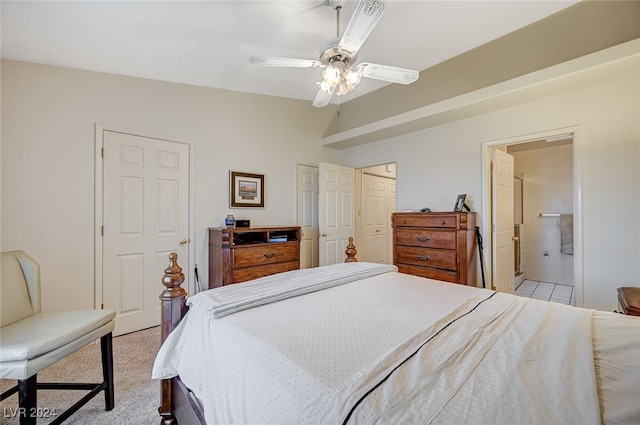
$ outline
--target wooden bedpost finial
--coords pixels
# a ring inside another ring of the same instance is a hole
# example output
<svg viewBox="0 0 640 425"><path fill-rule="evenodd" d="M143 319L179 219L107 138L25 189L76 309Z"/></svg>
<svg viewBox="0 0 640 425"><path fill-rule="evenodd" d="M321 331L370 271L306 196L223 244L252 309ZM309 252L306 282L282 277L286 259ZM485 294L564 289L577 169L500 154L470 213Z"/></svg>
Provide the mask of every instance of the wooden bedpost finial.
<svg viewBox="0 0 640 425"><path fill-rule="evenodd" d="M182 268L178 265L177 260L178 255L173 251L169 256L170 262L169 266L164 270L164 274L162 280L163 285L166 287L160 296L160 300L169 300L175 298L186 297L186 291L181 286L184 281L185 277L182 272Z"/></svg>
<svg viewBox="0 0 640 425"><path fill-rule="evenodd" d="M184 315L186 306L185 301L187 293L180 285L184 282L185 278L181 268L177 262L178 254L174 252L169 255L170 263L168 267L164 270L164 274L162 278L162 282L165 287L160 296L162 321L161 340L163 342L169 334L177 325Z"/></svg>
<svg viewBox="0 0 640 425"><path fill-rule="evenodd" d="M345 251L346 256L345 263L351 262L355 262L359 261L354 257L356 257L357 251L355 246L353 243L353 237L349 237L349 242Z"/></svg>

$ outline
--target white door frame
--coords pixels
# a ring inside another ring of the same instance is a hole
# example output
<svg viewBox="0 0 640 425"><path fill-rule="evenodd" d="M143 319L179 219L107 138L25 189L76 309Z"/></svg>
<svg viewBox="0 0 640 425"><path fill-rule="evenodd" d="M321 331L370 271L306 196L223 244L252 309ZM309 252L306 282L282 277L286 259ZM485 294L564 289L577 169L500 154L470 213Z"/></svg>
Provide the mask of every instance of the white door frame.
<svg viewBox="0 0 640 425"><path fill-rule="evenodd" d="M194 212L194 204L195 182L194 173L195 145L194 141L134 130L100 123L96 123L94 140L95 146L95 195L94 252L95 271L94 278L95 285L94 298L95 308L101 308L103 300L103 249L102 245L103 205L104 190L102 149L104 145L104 131L119 132L144 137L161 139L177 143L187 144L189 148L189 198L187 215L189 219L188 232L190 242L188 249L191 260L195 265ZM189 294L196 294L194 279L190 277L190 281L182 286ZM170 261L167 257L167 267ZM186 276L193 276L191 272ZM180 264L180 258L177 263Z"/></svg>
<svg viewBox="0 0 640 425"><path fill-rule="evenodd" d="M483 245L483 253L485 268L486 288L492 288L492 269L485 266L492 264L492 248L491 207L492 203L491 196L491 150L498 146L518 144L530 141L551 138L573 133L573 210L574 266L574 286L576 307L584 307L584 275L583 252L583 231L582 184L583 180L582 171L583 166L582 155L584 139L584 134L581 126L566 127L486 142L482 143L482 198L483 208L482 213Z"/></svg>

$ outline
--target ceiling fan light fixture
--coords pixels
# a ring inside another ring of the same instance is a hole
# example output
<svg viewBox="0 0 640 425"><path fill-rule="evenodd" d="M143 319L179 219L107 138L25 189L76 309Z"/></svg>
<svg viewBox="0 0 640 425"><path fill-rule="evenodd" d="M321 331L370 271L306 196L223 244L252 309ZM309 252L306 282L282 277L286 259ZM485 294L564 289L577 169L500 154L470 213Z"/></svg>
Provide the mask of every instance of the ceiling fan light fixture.
<svg viewBox="0 0 640 425"><path fill-rule="evenodd" d="M332 87L324 80L322 81L317 83L317 85L323 92L328 93L332 93L335 86L333 87Z"/></svg>
<svg viewBox="0 0 640 425"><path fill-rule="evenodd" d="M344 79L349 87L352 89L356 87L359 83L361 80L361 73L357 71L350 68L344 72Z"/></svg>
<svg viewBox="0 0 640 425"><path fill-rule="evenodd" d="M326 68L322 73L323 78L323 82L326 82L329 86L334 87L339 83L342 78L341 75L341 68L337 67L330 64Z"/></svg>
<svg viewBox="0 0 640 425"><path fill-rule="evenodd" d="M359 83L361 79L361 72L350 68L343 62L337 61L332 64L327 65L326 69L322 72L323 81L317 83L321 90L327 93L332 92L335 87L339 87L336 93L339 96L347 94L353 90Z"/></svg>
<svg viewBox="0 0 640 425"><path fill-rule="evenodd" d="M338 87L338 92L337 90L336 95L341 96L346 94L350 92L351 90L344 81L340 83Z"/></svg>

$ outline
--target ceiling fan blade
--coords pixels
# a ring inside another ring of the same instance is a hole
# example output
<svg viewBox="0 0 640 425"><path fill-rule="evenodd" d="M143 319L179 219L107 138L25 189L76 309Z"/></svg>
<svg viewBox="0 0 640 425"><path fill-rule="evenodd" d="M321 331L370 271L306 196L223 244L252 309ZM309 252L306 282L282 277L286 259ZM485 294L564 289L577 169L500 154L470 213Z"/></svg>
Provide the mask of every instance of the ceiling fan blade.
<svg viewBox="0 0 640 425"><path fill-rule="evenodd" d="M247 57L247 61L252 64L262 66L285 67L310 68L316 68L322 66L320 62L316 60L310 60L267 56L251 55Z"/></svg>
<svg viewBox="0 0 640 425"><path fill-rule="evenodd" d="M383 65L368 63L362 63L358 65L357 70L361 72L363 77L401 84L409 84L415 82L419 76L419 72L414 70L407 69Z"/></svg>
<svg viewBox="0 0 640 425"><path fill-rule="evenodd" d="M355 10L343 34L338 46L342 50L352 54L355 54L363 44L374 28L380 19L386 7L386 2L383 0L360 0L357 5Z"/></svg>
<svg viewBox="0 0 640 425"><path fill-rule="evenodd" d="M321 89L318 92L313 102L313 106L319 108L325 107L329 102L335 89L335 87L330 90L332 91L328 93Z"/></svg>

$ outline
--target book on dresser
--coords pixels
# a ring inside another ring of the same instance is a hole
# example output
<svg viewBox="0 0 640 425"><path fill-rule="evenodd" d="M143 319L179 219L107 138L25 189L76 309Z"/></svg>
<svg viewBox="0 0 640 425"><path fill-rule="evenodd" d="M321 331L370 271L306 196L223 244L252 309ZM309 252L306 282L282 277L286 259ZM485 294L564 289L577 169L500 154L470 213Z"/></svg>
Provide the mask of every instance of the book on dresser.
<svg viewBox="0 0 640 425"><path fill-rule="evenodd" d="M300 254L301 228L297 226L264 226L260 227L228 228L209 228L209 289L225 285L242 282L277 273L298 269L300 265Z"/></svg>
<svg viewBox="0 0 640 425"><path fill-rule="evenodd" d="M462 212L397 212L392 214L393 240L393 260L400 272L455 283L477 286L476 255L477 248L476 231L476 213Z"/></svg>

